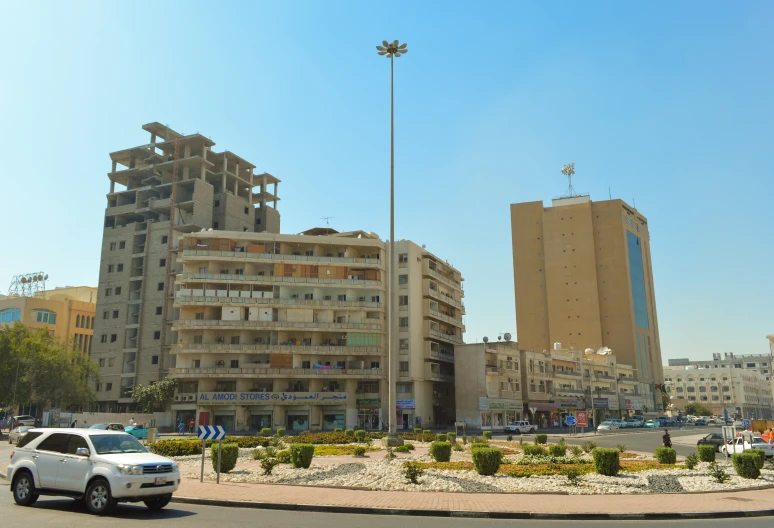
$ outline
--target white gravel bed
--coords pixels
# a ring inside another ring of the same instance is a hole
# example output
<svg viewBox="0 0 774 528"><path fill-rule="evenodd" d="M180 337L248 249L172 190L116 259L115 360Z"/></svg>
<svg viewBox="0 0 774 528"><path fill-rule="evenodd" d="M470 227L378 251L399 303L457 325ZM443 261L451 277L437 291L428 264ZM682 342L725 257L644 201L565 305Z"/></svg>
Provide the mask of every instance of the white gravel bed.
<svg viewBox="0 0 774 528"><path fill-rule="evenodd" d="M581 476L581 486L570 486L565 476L512 477L500 475L487 477L478 475L475 471L437 470L425 470L417 485L407 483L401 467L406 460L425 462L432 461L428 455L390 461L383 459L360 461L353 457L352 462L323 466L313 466L308 469L295 469L285 464L275 467L272 475L264 475L260 467L233 471L227 474L221 474L221 481L244 483L303 485L329 487L355 487L376 490L390 490L428 492L520 492L524 493L545 492L576 494L630 494L723 491L774 484L774 471L764 469L759 479L751 480L738 477L731 466L725 467L732 480L722 484L716 482L709 476L708 463L702 463L694 469L651 470L634 473L622 473L615 477L608 477L593 473ZM200 456L178 457L183 475L187 478L199 478ZM205 466L205 478L214 480L216 476L208 459ZM244 450L248 457L251 449L240 450L240 459Z"/></svg>

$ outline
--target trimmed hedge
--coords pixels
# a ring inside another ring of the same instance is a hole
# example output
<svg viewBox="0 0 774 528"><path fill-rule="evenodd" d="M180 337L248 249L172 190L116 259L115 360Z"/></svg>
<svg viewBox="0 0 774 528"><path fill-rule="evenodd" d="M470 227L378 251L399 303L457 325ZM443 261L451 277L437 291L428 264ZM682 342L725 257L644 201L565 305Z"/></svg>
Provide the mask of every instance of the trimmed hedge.
<svg viewBox="0 0 774 528"><path fill-rule="evenodd" d="M662 447L655 450L655 456L659 463L664 464L675 464L677 455L675 449L666 447Z"/></svg>
<svg viewBox="0 0 774 528"><path fill-rule="evenodd" d="M448 440L448 435L444 433L438 433L436 436L436 441L443 442L447 442Z"/></svg>
<svg viewBox="0 0 774 528"><path fill-rule="evenodd" d="M536 434L535 437L535 444L547 444L548 440L548 438L547 434Z"/></svg>
<svg viewBox="0 0 774 528"><path fill-rule="evenodd" d="M431 442L436 440L436 435L432 433L428 432L429 433L422 433L421 431L418 433L403 433L399 435L405 440L418 441L422 442L429 441Z"/></svg>
<svg viewBox="0 0 774 528"><path fill-rule="evenodd" d="M395 448L396 453L397 452L404 453L408 453L412 450L409 447L410 444L405 444Z"/></svg>
<svg viewBox="0 0 774 528"><path fill-rule="evenodd" d="M366 438L366 431L364 430L357 430L353 433L355 437L358 442L363 442Z"/></svg>
<svg viewBox="0 0 774 528"><path fill-rule="evenodd" d="M488 443L484 442L475 442L471 444L471 451L475 449L482 448L488 448L490 447Z"/></svg>
<svg viewBox="0 0 774 528"><path fill-rule="evenodd" d="M195 455L199 455L203 452L201 448L202 444L201 441L183 440L161 440L151 444L151 451L152 453L167 457L173 457Z"/></svg>
<svg viewBox="0 0 774 528"><path fill-rule="evenodd" d="M716 451L714 446L710 445L697 445L697 451L699 458L702 462L714 462L716 457Z"/></svg>
<svg viewBox="0 0 774 528"><path fill-rule="evenodd" d="M222 446L220 460L220 472L227 473L233 469L236 465L239 452L239 446L234 443L224 443ZM216 472L218 469L218 450L217 447L210 450L210 456L213 468Z"/></svg>
<svg viewBox="0 0 774 528"><path fill-rule="evenodd" d="M415 427L414 430L414 434L421 434L422 432L422 431L421 427Z"/></svg>
<svg viewBox="0 0 774 528"><path fill-rule="evenodd" d="M260 431L260 436L267 437L273 436L272 435L272 429L270 428L262 428Z"/></svg>
<svg viewBox="0 0 774 528"><path fill-rule="evenodd" d="M288 464L291 463L291 454L290 450L286 449L277 453L276 458L276 460L280 463Z"/></svg>
<svg viewBox="0 0 774 528"><path fill-rule="evenodd" d="M355 437L355 433L354 430L350 429L346 429L344 432L347 437L353 438Z"/></svg>
<svg viewBox="0 0 774 528"><path fill-rule="evenodd" d="M454 433L447 433L447 440L453 444L456 442L457 436L456 432Z"/></svg>
<svg viewBox="0 0 774 528"><path fill-rule="evenodd" d="M292 444L290 447L291 463L294 468L302 468L306 469L310 467L314 454L314 445L310 444Z"/></svg>
<svg viewBox="0 0 774 528"><path fill-rule="evenodd" d="M548 446L548 451L551 456L562 457L566 456L567 448L567 444L556 444Z"/></svg>
<svg viewBox="0 0 774 528"><path fill-rule="evenodd" d="M280 437L284 437L286 433L286 428L281 427L277 429L277 433L276 434Z"/></svg>
<svg viewBox="0 0 774 528"><path fill-rule="evenodd" d="M526 456L547 456L546 450L543 446L537 445L533 445L525 444L523 447L523 454Z"/></svg>
<svg viewBox="0 0 774 528"><path fill-rule="evenodd" d="M765 463L765 453L763 450L757 449L749 449L751 450L746 450L747 453L755 454L758 458L758 470L763 469L763 467Z"/></svg>
<svg viewBox="0 0 774 528"><path fill-rule="evenodd" d="M434 461L439 462L449 462L451 457L451 443L442 441L436 441L430 444L430 453Z"/></svg>
<svg viewBox="0 0 774 528"><path fill-rule="evenodd" d="M358 457L362 457L365 456L366 451L365 447L360 446L356 446L353 451L354 456Z"/></svg>
<svg viewBox="0 0 774 528"><path fill-rule="evenodd" d="M479 475L490 476L495 474L499 469L502 459L502 450L494 448L481 448L476 448L472 450L472 457L476 470Z"/></svg>
<svg viewBox="0 0 774 528"><path fill-rule="evenodd" d="M487 440L491 440L492 438L492 431L484 431L483 433L483 437Z"/></svg>
<svg viewBox="0 0 774 528"><path fill-rule="evenodd" d="M620 463L619 452L617 449L601 448L595 448L592 452L596 472L599 474L609 476L616 476L621 468Z"/></svg>
<svg viewBox="0 0 774 528"><path fill-rule="evenodd" d="M748 479L757 479L760 475L760 470L758 466L758 454L746 452L735 454L732 457L732 462L737 473L740 477Z"/></svg>

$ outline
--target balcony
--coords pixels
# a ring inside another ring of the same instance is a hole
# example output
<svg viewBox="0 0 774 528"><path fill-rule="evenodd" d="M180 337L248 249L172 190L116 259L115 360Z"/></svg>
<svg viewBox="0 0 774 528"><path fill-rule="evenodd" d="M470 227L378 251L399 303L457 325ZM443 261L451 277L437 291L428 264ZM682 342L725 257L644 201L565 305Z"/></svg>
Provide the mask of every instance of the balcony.
<svg viewBox="0 0 774 528"><path fill-rule="evenodd" d="M197 261L223 261L246 262L274 262L281 263L288 262L293 263L334 264L346 265L355 264L359 266L366 266L384 269L384 264L380 259L370 258L339 257L295 255L282 254L224 251L196 250L183 250L178 262Z"/></svg>
<svg viewBox="0 0 774 528"><path fill-rule="evenodd" d="M620 377L617 379L618 383L632 384L633 386L636 382L636 380L632 378L626 377Z"/></svg>
<svg viewBox="0 0 774 528"><path fill-rule="evenodd" d="M455 335L439 330L429 329L427 334L432 338L451 343L456 344L463 345L464 341L459 337Z"/></svg>
<svg viewBox="0 0 774 528"><path fill-rule="evenodd" d="M434 371L430 371L428 378L434 381L449 382L453 383L455 380L455 376L450 374L444 374Z"/></svg>
<svg viewBox="0 0 774 528"><path fill-rule="evenodd" d="M564 378L579 379L583 376L580 372L572 371L554 370L554 376L557 377Z"/></svg>
<svg viewBox="0 0 774 528"><path fill-rule="evenodd" d="M436 270L430 268L430 264L429 260L423 260L423 275L432 277L442 283L457 290L461 290L461 281L454 278L453 274L445 274L441 273Z"/></svg>
<svg viewBox="0 0 774 528"><path fill-rule="evenodd" d="M352 279L333 279L306 277L281 277L266 275L246 275L222 274L182 273L177 276L177 282L182 285L187 282L228 283L236 282L246 284L246 283L300 285L306 284L325 285L345 285L349 287L354 286L368 288L384 288L383 281Z"/></svg>
<svg viewBox="0 0 774 528"><path fill-rule="evenodd" d="M424 317L429 317L434 319L454 326L460 328L463 333L465 328L461 318L450 315L434 309L430 307L430 301L426 299L423 309L423 313Z"/></svg>
<svg viewBox="0 0 774 528"><path fill-rule="evenodd" d="M336 378L382 378L384 374L384 369L322 369L254 367L238 368L214 367L210 368L170 368L170 376L179 379L198 379L202 377L215 378Z"/></svg>
<svg viewBox="0 0 774 528"><path fill-rule="evenodd" d="M382 324L376 323L339 323L317 322L279 321L254 321L232 320L178 320L173 323L173 331L178 331L196 329L247 329L301 329L311 331L350 330L362 330L382 332Z"/></svg>
<svg viewBox="0 0 774 528"><path fill-rule="evenodd" d="M323 355L382 356L384 352L381 346L340 346L318 345L290 345L268 344L207 344L181 343L171 352L176 354L187 353L221 353L226 354L243 353L252 354L271 353L309 355Z"/></svg>
<svg viewBox="0 0 774 528"><path fill-rule="evenodd" d="M174 305L178 307L191 306L220 306L226 304L234 304L257 305L291 307L321 307L344 308L362 308L384 310L384 303L378 302L352 301L318 300L267 298L257 298L240 296L239 293L251 293L235 291L226 296L209 296L177 295Z"/></svg>
<svg viewBox="0 0 774 528"><path fill-rule="evenodd" d="M568 388L570 389L562 388L555 388L555 393L558 395L562 395L566 394L571 395L582 395L586 392L582 389L578 388Z"/></svg>
<svg viewBox="0 0 774 528"><path fill-rule="evenodd" d="M493 366L487 365L486 368L486 374L489 375L498 375L498 368L497 366Z"/></svg>
<svg viewBox="0 0 774 528"><path fill-rule="evenodd" d="M442 361L453 363L455 359L453 354L450 354L444 351L438 350L433 350L429 347L430 343L426 343L425 354L425 359L428 359Z"/></svg>
<svg viewBox="0 0 774 528"><path fill-rule="evenodd" d="M441 302L448 304L461 310L464 315L464 304L457 298L445 293L443 293L439 290L430 288L430 279L423 279L423 289L424 295L427 295Z"/></svg>

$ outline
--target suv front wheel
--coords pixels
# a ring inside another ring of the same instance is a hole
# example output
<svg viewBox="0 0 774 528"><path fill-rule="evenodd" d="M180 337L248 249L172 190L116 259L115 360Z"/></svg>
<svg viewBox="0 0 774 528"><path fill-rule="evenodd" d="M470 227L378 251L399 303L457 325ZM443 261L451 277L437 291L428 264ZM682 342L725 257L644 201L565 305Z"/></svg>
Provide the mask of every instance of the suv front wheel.
<svg viewBox="0 0 774 528"><path fill-rule="evenodd" d="M149 509L154 510L159 510L163 508L168 505L173 495L169 494L144 501L144 503Z"/></svg>
<svg viewBox="0 0 774 528"><path fill-rule="evenodd" d="M85 499L86 506L90 512L99 515L103 515L111 512L116 507L116 502L111 493L109 483L103 479L97 479L90 484L86 492Z"/></svg>
<svg viewBox="0 0 774 528"><path fill-rule="evenodd" d="M13 484L13 495L16 503L21 506L32 506L37 501L39 496L35 491L34 481L30 473L26 471L22 471L18 475L14 477Z"/></svg>

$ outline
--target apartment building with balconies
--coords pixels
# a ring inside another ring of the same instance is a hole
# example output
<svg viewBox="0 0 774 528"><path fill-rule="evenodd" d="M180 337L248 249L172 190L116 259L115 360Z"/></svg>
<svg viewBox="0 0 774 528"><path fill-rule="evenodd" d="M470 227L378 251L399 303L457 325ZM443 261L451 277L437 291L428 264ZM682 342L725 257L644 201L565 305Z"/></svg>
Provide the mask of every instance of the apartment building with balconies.
<svg viewBox="0 0 774 528"><path fill-rule="evenodd" d="M396 387L396 422L398 430L411 430L415 427L451 426L455 420L455 349L463 344L464 325L463 278L460 272L447 262L407 239L394 242L398 262L394 274L397 325L398 371Z"/></svg>
<svg viewBox="0 0 774 528"><path fill-rule="evenodd" d="M134 409L131 392L136 385L147 385L166 377L174 363L169 348L177 341L171 326L173 318L172 294L178 269L176 244L180 234L210 230L227 230L241 232L279 232L280 216L276 208L278 179L267 173L255 174L255 165L229 151L215 152L212 140L200 134L183 135L159 123L149 123L142 127L150 136L150 141L141 145L111 153L112 168L108 174L110 185L104 219L94 339L92 355L101 365L97 399L101 411L124 411Z"/></svg>

